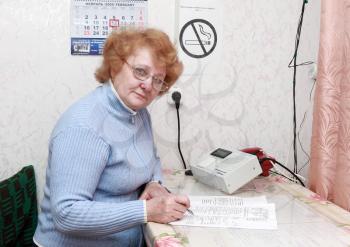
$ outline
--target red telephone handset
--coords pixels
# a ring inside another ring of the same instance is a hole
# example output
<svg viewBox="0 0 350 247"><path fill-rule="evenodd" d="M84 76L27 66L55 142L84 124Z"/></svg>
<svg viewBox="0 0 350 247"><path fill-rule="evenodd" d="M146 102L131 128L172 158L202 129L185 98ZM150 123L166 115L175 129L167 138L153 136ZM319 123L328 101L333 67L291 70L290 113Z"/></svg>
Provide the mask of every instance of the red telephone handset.
<svg viewBox="0 0 350 247"><path fill-rule="evenodd" d="M259 147L254 147L250 148L240 149L242 150L240 151L251 154L256 155L259 162L263 171L260 175L265 176L269 176L269 172L270 170L273 166L273 162L270 160L265 160L267 159L265 158L274 159L273 157L269 156Z"/></svg>

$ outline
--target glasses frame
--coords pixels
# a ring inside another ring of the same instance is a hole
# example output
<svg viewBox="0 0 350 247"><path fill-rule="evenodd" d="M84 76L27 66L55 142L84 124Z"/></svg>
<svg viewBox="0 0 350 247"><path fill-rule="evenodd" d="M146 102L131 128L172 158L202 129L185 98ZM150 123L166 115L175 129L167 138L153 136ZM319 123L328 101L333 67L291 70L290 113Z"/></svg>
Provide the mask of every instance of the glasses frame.
<svg viewBox="0 0 350 247"><path fill-rule="evenodd" d="M131 70L134 77L135 78L139 80L144 81L150 78L150 77L152 78L151 83L153 89L159 92L164 92L169 89L169 86L168 86L166 81L163 80L158 78L159 77L152 76L147 70L148 74L144 77L140 77L137 73L137 67L129 64L128 62L124 60L124 62ZM162 81L161 88L159 89L155 87L154 79L160 80Z"/></svg>

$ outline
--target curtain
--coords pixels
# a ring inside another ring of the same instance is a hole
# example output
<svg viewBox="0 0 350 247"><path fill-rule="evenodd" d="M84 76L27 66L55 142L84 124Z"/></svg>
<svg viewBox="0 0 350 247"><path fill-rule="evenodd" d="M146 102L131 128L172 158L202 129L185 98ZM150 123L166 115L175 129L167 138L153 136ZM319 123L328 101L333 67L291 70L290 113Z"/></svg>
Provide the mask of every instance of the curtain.
<svg viewBox="0 0 350 247"><path fill-rule="evenodd" d="M309 185L310 189L318 194L323 198L331 201L349 211L350 211L350 0L322 0L321 5L321 18L320 41L318 59L318 70L314 100L313 120L311 146L311 162L309 172Z"/></svg>

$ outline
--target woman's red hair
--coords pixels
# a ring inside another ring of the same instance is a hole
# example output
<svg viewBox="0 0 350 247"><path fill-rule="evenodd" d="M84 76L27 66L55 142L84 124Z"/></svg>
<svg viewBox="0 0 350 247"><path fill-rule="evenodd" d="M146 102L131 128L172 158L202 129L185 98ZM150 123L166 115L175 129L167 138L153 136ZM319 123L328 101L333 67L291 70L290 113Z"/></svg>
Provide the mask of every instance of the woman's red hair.
<svg viewBox="0 0 350 247"><path fill-rule="evenodd" d="M176 48L171 42L167 34L159 30L148 28L149 29L140 30L132 29L121 31L116 31L110 34L104 45L102 65L96 70L95 75L98 82L105 83L111 79L111 71L117 74L121 69L128 57L134 54L137 49L142 48L149 48L153 54L154 62L166 68L166 76L164 80L169 88L174 84L183 71L183 66L178 58Z"/></svg>

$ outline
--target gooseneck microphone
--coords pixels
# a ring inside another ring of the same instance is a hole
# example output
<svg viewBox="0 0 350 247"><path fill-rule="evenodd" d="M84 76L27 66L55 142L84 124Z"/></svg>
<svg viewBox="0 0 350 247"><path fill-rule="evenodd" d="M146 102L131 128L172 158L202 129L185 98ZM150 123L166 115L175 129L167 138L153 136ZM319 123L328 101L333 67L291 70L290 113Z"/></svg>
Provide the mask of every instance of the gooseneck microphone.
<svg viewBox="0 0 350 247"><path fill-rule="evenodd" d="M176 109L179 109L181 97L181 94L177 91L175 91L172 95L172 99L174 100Z"/></svg>
<svg viewBox="0 0 350 247"><path fill-rule="evenodd" d="M181 97L181 93L177 91L174 91L171 96L175 103L176 111L177 111L178 129L178 150L180 154L183 164L185 171L185 175L191 176L193 175L191 170L187 170L187 167L181 151L180 142L180 123L179 110Z"/></svg>

